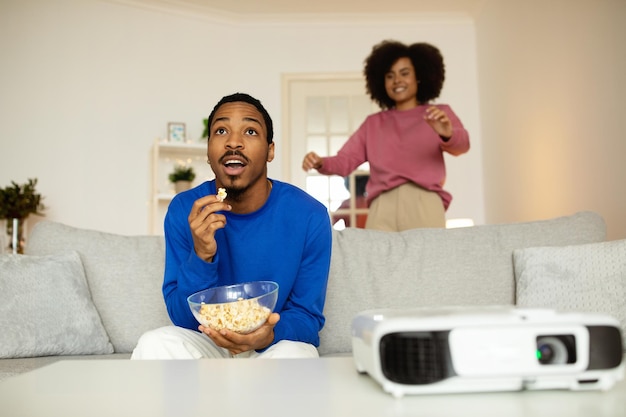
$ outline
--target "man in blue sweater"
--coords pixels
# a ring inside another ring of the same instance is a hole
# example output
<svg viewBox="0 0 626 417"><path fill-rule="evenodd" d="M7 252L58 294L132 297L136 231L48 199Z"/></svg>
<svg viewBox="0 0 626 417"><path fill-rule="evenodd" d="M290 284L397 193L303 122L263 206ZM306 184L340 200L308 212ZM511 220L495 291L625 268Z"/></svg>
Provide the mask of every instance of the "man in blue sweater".
<svg viewBox="0 0 626 417"><path fill-rule="evenodd" d="M133 353L132 359L201 358L241 356L246 357L316 357L320 331L324 324L323 312L330 262L332 237L329 216L325 207L299 188L267 177L267 165L274 157L273 127L271 118L260 102L247 94L237 93L220 99L209 117L208 161L215 175L215 180L205 182L194 188L176 195L169 206L164 225L166 252L163 292L168 312L174 325L147 332L140 339ZM240 334L226 330L218 331L199 325L189 309L187 297L195 292L211 287L258 280L270 280L279 283L279 294L275 311L260 328L248 334ZM227 196L223 202L216 194L219 188L226 188Z"/></svg>

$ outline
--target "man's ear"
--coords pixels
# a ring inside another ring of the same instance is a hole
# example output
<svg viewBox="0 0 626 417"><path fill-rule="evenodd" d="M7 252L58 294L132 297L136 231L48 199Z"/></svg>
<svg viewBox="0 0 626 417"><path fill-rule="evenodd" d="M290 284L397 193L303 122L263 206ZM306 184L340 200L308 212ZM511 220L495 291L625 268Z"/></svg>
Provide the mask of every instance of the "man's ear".
<svg viewBox="0 0 626 417"><path fill-rule="evenodd" d="M274 142L273 142L269 144L267 156L267 162L271 162L274 158L275 154L275 146Z"/></svg>

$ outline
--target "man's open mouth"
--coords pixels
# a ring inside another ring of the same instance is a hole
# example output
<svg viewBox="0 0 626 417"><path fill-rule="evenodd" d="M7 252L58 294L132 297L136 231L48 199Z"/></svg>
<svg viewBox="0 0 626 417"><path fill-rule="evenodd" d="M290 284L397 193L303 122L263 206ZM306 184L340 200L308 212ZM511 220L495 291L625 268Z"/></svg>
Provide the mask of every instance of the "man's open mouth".
<svg viewBox="0 0 626 417"><path fill-rule="evenodd" d="M247 162L245 158L239 155L233 156L227 156L223 158L223 163L225 173L229 175L236 175L240 174L247 165Z"/></svg>

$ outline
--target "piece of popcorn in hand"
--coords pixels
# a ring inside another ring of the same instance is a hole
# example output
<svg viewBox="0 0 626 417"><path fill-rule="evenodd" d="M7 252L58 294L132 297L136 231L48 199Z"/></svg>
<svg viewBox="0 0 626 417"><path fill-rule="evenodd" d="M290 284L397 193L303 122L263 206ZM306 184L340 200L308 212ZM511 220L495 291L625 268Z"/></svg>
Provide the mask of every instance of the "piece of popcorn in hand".
<svg viewBox="0 0 626 417"><path fill-rule="evenodd" d="M217 196L218 200L223 202L227 196L227 194L225 188L219 188L218 191Z"/></svg>

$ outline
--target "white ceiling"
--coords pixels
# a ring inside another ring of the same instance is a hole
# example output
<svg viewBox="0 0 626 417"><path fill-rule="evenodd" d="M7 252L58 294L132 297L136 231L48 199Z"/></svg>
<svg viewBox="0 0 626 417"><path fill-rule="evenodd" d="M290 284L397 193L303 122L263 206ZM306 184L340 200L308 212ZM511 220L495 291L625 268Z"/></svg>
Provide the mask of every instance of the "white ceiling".
<svg viewBox="0 0 626 417"><path fill-rule="evenodd" d="M476 16L485 0L104 0L128 5L178 13L202 15L220 15L233 18L241 18L253 15L257 16L261 15L272 16L291 15L325 17L353 15L358 16L369 15L373 16L414 14L449 13L471 16Z"/></svg>

